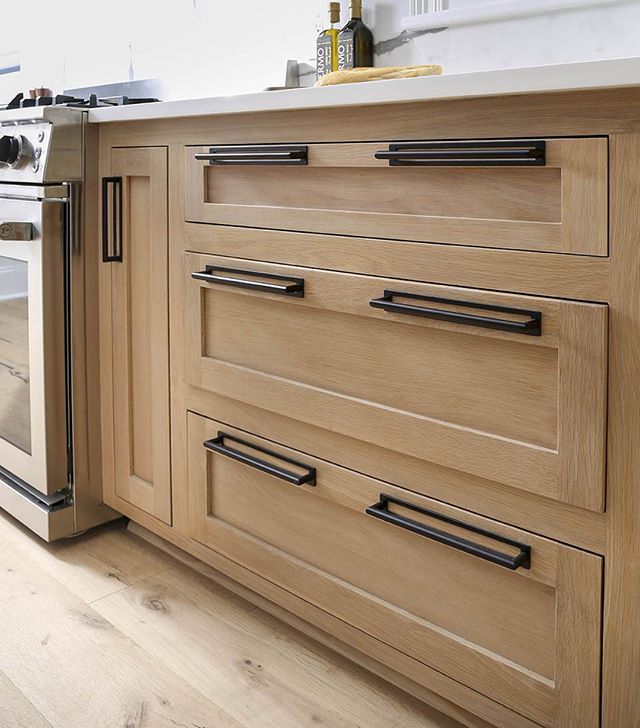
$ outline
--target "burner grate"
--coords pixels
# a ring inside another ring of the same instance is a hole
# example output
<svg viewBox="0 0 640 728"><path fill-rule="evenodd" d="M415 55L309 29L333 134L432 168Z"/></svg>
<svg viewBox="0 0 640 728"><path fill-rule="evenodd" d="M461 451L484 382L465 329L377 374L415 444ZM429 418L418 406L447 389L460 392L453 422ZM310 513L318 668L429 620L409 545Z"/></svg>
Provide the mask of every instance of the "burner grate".
<svg viewBox="0 0 640 728"><path fill-rule="evenodd" d="M44 96L33 98L25 98L23 94L19 93L10 101L6 108L10 110L15 109L48 106L64 106L76 108L84 108L88 109L115 106L159 102L158 98L134 98L126 96L118 96L101 98L95 94L91 94L86 98L80 98L63 94L59 94L55 96Z"/></svg>

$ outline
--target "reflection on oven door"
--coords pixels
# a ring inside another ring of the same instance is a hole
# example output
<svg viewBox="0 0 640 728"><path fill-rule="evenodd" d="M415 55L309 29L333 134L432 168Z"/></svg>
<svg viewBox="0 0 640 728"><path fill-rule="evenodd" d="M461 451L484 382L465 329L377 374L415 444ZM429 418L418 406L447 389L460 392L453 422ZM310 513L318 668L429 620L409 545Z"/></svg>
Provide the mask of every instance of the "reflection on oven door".
<svg viewBox="0 0 640 728"><path fill-rule="evenodd" d="M26 199L0 196L0 476L10 477L20 485L26 485L46 496L65 490L70 483L68 454L67 377L65 350L68 294L65 285L65 263L69 249L65 221L65 202L61 200Z"/></svg>
<svg viewBox="0 0 640 728"><path fill-rule="evenodd" d="M26 262L0 256L0 437L31 455L30 395L29 373L28 269Z"/></svg>

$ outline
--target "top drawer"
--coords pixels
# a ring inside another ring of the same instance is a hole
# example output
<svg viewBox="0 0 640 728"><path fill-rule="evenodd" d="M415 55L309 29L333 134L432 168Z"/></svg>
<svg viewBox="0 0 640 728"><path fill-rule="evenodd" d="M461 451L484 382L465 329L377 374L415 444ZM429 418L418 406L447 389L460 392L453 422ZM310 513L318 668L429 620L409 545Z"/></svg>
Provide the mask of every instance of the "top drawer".
<svg viewBox="0 0 640 728"><path fill-rule="evenodd" d="M186 220L196 222L500 248L606 256L608 252L608 143L606 137L538 140L485 140L473 142L325 143L319 144L186 147Z"/></svg>

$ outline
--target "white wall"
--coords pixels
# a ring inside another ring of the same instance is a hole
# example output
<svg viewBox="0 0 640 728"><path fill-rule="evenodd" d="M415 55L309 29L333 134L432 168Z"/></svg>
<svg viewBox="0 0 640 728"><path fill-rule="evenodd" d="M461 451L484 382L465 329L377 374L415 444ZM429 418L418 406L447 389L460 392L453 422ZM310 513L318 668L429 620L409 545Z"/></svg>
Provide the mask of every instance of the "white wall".
<svg viewBox="0 0 640 728"><path fill-rule="evenodd" d="M286 58L307 59L313 54L318 10L326 4L321 0L186 0L22 0L3 7L3 14L10 14L2 22L24 29L24 18L30 18L29 33L1 34L0 54L21 49L23 71L13 77L0 75L0 98L8 97L11 92L42 85L55 90L129 80L132 65L134 79L159 78L166 82L168 98L249 91L283 83Z"/></svg>
<svg viewBox="0 0 640 728"><path fill-rule="evenodd" d="M0 40L0 68L13 51L20 51L22 72L0 76L0 101L8 100L15 92L37 86L48 86L54 90L148 78L162 79L165 98L182 98L254 91L283 82L286 59L312 60L316 35L325 15L326 0L106 0L22 0L18 3L3 3L4 27L19 27L23 32L3 33ZM400 18L408 13L411 0L365 0L365 20L373 28L378 47L377 66L438 62L449 72L640 55L640 0L555 13L544 16L425 32L415 37L400 33ZM451 0L451 4L470 4L471 0ZM346 20L348 0L343 0L343 16Z"/></svg>

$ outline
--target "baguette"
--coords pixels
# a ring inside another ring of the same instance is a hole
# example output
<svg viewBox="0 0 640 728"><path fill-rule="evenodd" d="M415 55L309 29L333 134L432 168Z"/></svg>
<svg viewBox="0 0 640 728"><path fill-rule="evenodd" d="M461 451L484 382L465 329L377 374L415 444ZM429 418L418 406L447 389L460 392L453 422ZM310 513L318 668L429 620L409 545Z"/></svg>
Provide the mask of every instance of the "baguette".
<svg viewBox="0 0 640 728"><path fill-rule="evenodd" d="M371 81L418 77L434 75L440 75L442 72L442 67L438 65L423 65L421 66L407 66L372 68L357 68L332 72L322 77L316 82L315 86L323 86L352 83Z"/></svg>

